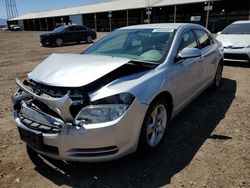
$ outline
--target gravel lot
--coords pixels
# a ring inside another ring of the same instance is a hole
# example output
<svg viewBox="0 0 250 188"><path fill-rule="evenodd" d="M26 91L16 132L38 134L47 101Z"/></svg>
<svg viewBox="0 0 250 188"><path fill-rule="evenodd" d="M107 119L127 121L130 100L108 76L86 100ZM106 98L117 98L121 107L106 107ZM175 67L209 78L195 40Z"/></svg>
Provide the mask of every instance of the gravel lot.
<svg viewBox="0 0 250 188"><path fill-rule="evenodd" d="M223 84L218 91L206 91L181 112L173 121L168 129L168 136L163 145L158 151L146 156L132 155L117 161L105 163L88 164L84 163L69 163L41 158L31 161L27 154L25 145L20 139L12 117L12 104L10 98L17 88L13 78L17 72L22 78L51 53L80 53L88 44L69 45L59 48L49 48L40 47L38 32L6 32L0 31L0 130L0 187L116 187L157 187L161 186L172 187L250 187L250 67L243 64L232 63L224 67ZM99 38L105 34L98 33Z"/></svg>

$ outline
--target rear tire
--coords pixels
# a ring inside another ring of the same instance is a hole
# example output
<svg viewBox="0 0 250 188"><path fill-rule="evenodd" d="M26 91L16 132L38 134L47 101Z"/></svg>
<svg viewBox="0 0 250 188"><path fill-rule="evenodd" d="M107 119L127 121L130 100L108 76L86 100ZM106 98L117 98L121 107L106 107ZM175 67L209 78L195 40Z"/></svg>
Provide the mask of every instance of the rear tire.
<svg viewBox="0 0 250 188"><path fill-rule="evenodd" d="M151 151L159 147L165 138L167 125L170 117L169 108L167 103L164 99L160 98L152 102L149 107L145 116L141 130L138 146L138 151L143 153Z"/></svg>

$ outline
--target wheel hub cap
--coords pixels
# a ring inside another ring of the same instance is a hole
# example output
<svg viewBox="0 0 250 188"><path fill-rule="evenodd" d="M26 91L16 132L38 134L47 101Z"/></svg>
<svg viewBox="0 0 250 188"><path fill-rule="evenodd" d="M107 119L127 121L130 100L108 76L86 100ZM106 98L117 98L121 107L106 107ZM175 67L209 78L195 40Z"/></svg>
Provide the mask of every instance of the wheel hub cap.
<svg viewBox="0 0 250 188"><path fill-rule="evenodd" d="M161 105L157 105L151 114L149 120L147 124L147 138L148 144L152 147L156 146L162 140L166 126L167 120L167 113L166 109L164 105L160 104Z"/></svg>

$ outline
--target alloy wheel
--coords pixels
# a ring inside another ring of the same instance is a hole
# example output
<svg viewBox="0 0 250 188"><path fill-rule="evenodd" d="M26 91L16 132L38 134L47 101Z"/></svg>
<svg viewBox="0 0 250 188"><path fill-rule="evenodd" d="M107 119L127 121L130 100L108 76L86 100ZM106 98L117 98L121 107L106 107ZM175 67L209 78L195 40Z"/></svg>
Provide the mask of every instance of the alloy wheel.
<svg viewBox="0 0 250 188"><path fill-rule="evenodd" d="M158 104L154 109L151 114L147 124L147 138L148 144L152 147L154 147L158 145L162 139L164 134L167 122L167 111L164 105L162 104Z"/></svg>

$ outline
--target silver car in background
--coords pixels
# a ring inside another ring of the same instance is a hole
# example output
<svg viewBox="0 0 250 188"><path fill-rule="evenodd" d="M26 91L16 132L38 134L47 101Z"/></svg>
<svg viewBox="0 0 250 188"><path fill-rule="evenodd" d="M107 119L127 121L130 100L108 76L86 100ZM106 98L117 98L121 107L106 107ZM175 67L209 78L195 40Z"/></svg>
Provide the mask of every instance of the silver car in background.
<svg viewBox="0 0 250 188"><path fill-rule="evenodd" d="M237 21L233 23L228 26L218 35L216 39L220 41L223 44L224 48L224 60L229 61L233 61L237 62L237 61L241 62L245 62L249 63L250 61L250 20L248 21Z"/></svg>
<svg viewBox="0 0 250 188"><path fill-rule="evenodd" d="M53 54L46 59L31 72L23 82L16 76L16 81L20 89L12 98L14 105L14 117L22 140L26 141L28 149L56 159L89 162L113 160L129 154L137 150L144 151L152 150L158 147L163 141L168 123L188 104L208 87L218 88L221 82L223 66L223 48L221 43L216 40L210 32L200 25L192 24L148 24L122 28L115 31L106 36L88 48L81 54Z"/></svg>

